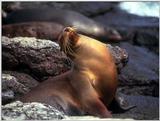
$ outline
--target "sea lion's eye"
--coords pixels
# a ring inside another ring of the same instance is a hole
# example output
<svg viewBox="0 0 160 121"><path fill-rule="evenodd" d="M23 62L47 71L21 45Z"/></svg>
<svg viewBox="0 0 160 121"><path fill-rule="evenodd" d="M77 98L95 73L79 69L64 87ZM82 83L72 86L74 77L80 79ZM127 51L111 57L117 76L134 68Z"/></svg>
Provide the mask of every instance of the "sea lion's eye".
<svg viewBox="0 0 160 121"><path fill-rule="evenodd" d="M65 28L64 30L65 32L69 32L70 31L69 28Z"/></svg>

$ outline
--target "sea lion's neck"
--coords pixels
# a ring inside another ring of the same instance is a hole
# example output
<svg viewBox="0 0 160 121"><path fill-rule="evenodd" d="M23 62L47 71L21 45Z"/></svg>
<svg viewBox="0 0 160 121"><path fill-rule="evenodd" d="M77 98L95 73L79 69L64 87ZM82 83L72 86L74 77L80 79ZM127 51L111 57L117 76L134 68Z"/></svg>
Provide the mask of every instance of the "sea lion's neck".
<svg viewBox="0 0 160 121"><path fill-rule="evenodd" d="M80 71L84 71L86 68L84 64L83 66L80 62L78 63L74 63L73 68L73 70Z"/></svg>
<svg viewBox="0 0 160 121"><path fill-rule="evenodd" d="M76 44L76 48L74 49L75 55L75 56L70 58L73 62L73 68L74 70L83 71L87 69L91 70L90 69L91 65L87 62L92 61L92 59L97 58L97 54L99 56L99 60L101 58L103 58L103 54L101 54L101 50L104 50L101 48L106 48L106 44L103 43L99 41L92 38L90 38L84 35L79 34L79 36L78 40Z"/></svg>
<svg viewBox="0 0 160 121"><path fill-rule="evenodd" d="M89 59L88 56L89 53L91 53L87 51L90 50L92 51L90 47L90 43L92 43L87 39L80 39L85 37L86 37L86 36L79 34L79 36L78 34L79 38L76 44L76 48L74 49L75 55L75 57L70 59L73 61L73 69L76 70L81 71L85 70L85 69L87 66L85 62Z"/></svg>

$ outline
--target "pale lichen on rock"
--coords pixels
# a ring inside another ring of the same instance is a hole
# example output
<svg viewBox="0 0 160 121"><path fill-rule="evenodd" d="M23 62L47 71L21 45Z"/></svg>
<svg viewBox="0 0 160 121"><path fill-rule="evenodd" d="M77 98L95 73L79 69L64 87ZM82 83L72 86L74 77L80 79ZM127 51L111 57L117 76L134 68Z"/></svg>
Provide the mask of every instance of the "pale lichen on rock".
<svg viewBox="0 0 160 121"><path fill-rule="evenodd" d="M5 120L47 120L62 119L66 117L63 112L61 112L57 110L53 107L49 106L49 105L36 102L28 103L23 103L19 101L18 101L2 106L2 119Z"/></svg>
<svg viewBox="0 0 160 121"><path fill-rule="evenodd" d="M10 38L3 36L2 37L2 45L17 44L19 44L20 47L28 47L36 49L51 48L53 47L57 49L60 49L59 45L55 42L53 42L49 40L37 39L34 37L18 37Z"/></svg>

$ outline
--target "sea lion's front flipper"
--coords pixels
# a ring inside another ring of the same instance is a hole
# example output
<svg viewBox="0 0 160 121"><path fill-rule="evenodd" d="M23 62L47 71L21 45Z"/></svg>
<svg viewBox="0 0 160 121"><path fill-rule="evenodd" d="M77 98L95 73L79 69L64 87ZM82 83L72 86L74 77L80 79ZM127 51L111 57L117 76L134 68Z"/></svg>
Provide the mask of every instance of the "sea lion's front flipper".
<svg viewBox="0 0 160 121"><path fill-rule="evenodd" d="M109 108L112 112L113 113L122 113L130 110L131 109L136 107L136 105L129 105L127 100L125 100L125 97L121 94L118 92L116 92L116 94L114 98L109 106Z"/></svg>

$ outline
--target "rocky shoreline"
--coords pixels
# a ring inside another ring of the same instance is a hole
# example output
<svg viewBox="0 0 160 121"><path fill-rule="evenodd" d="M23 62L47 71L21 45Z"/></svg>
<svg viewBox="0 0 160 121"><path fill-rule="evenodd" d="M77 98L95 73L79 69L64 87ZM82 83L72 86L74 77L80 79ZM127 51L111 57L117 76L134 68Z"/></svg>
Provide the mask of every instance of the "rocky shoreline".
<svg viewBox="0 0 160 121"><path fill-rule="evenodd" d="M117 46L123 49L128 53L129 59L128 63L124 67L117 62L117 67L120 68L119 79L120 82L118 90L130 105L136 105L136 107L124 113L117 113L113 114L113 119L120 119L124 118L126 120L158 120L159 118L159 18L153 17L144 17L130 14L122 10L118 7L119 2L81 2L78 4L74 2L68 3L70 2L33 2L32 4L28 2L10 2L8 3L2 2L2 9L8 14L12 11L25 8L51 7L72 10L80 13L106 26L114 27L122 36L126 38L125 40L118 43L111 43L111 51L115 49ZM62 120L71 119L83 119L83 118L96 120L100 118L83 116L75 117L69 117L57 110L45 104L37 103L23 103L15 100L20 96L23 95L40 83L53 76L61 74L70 69L72 63L59 49L58 44L50 40L31 37L19 37L9 38L3 35L2 40L2 119L5 120L16 119L39 120L64 119ZM118 59L119 55L118 51L114 51L118 55L114 56Z"/></svg>

